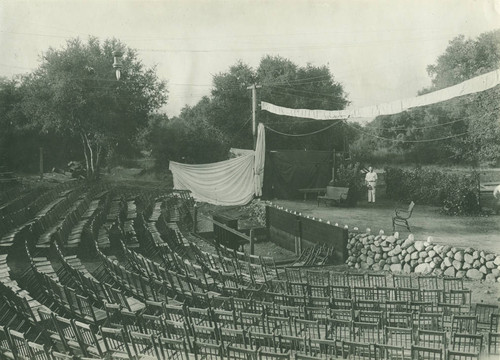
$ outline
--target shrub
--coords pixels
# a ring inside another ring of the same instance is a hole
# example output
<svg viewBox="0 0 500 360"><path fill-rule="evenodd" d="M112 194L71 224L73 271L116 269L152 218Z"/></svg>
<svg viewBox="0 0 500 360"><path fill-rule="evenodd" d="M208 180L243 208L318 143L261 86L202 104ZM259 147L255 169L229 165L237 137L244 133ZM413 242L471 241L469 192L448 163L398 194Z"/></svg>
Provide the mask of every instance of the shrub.
<svg viewBox="0 0 500 360"><path fill-rule="evenodd" d="M340 165L337 169L335 173L335 178L332 186L343 187L348 187L349 189L348 197L347 201L349 205L353 205L359 200L364 189L364 182L363 177L360 171L360 166L359 162L354 164L344 165Z"/></svg>
<svg viewBox="0 0 500 360"><path fill-rule="evenodd" d="M407 170L396 168L385 168L387 192L388 196L393 199L406 202L413 201L417 203L431 205L440 206L444 213L452 215L472 215L480 212L478 178L479 174L475 171L468 175L447 173L442 171L419 168Z"/></svg>

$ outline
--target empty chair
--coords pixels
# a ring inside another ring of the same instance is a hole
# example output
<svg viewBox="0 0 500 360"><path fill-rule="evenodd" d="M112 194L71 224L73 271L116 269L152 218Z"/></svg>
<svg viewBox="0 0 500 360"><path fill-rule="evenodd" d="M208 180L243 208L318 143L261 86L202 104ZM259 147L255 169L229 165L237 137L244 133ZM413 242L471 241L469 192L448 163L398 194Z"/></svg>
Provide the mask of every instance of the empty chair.
<svg viewBox="0 0 500 360"><path fill-rule="evenodd" d="M477 322L478 326L482 329L488 329L490 324L491 316L493 314L497 314L499 313L499 309L498 305L495 305L478 303L475 306L474 313L477 317L478 321Z"/></svg>
<svg viewBox="0 0 500 360"><path fill-rule="evenodd" d="M291 359L291 355L290 351L282 352L276 352L269 350L259 350L258 355L259 353L259 360L289 360Z"/></svg>
<svg viewBox="0 0 500 360"><path fill-rule="evenodd" d="M481 352L483 344L483 335L467 334L453 333L451 336L451 349L453 350L466 352L471 353L477 353Z"/></svg>
<svg viewBox="0 0 500 360"><path fill-rule="evenodd" d="M364 287L366 286L364 274L348 273L346 278L347 280L347 284L345 284L351 287L351 288L356 287Z"/></svg>
<svg viewBox="0 0 500 360"><path fill-rule="evenodd" d="M405 352L403 347L394 346L382 344L374 344L374 360L404 360Z"/></svg>
<svg viewBox="0 0 500 360"><path fill-rule="evenodd" d="M417 337L416 341L419 346L435 348L446 348L447 343L447 339L446 332L442 331L428 330L419 329L417 332Z"/></svg>
<svg viewBox="0 0 500 360"><path fill-rule="evenodd" d="M413 345L411 347L411 359L415 359L436 360L444 360L445 358L445 352L443 348L433 348Z"/></svg>
<svg viewBox="0 0 500 360"><path fill-rule="evenodd" d="M459 315L453 315L452 319L451 332L454 333L462 333L475 334L477 329L477 316Z"/></svg>
<svg viewBox="0 0 500 360"><path fill-rule="evenodd" d="M258 349L246 348L235 346L229 345L225 348L226 354L226 359L229 360L258 360L259 354L257 353L259 353Z"/></svg>
<svg viewBox="0 0 500 360"><path fill-rule="evenodd" d="M413 343L413 328L401 328L385 327L386 335L386 343L389 345L398 346L402 347L406 349L410 349L410 348Z"/></svg>
<svg viewBox="0 0 500 360"><path fill-rule="evenodd" d="M412 200L411 202L406 210L404 209L395 209L393 217L392 216L393 231L395 231L395 225L404 226L409 230L407 231L411 231L408 221L411 217L414 207L415 204Z"/></svg>
<svg viewBox="0 0 500 360"><path fill-rule="evenodd" d="M500 333L495 333L489 332L488 335L488 355L500 355Z"/></svg>
<svg viewBox="0 0 500 360"><path fill-rule="evenodd" d="M364 343L348 341L343 341L342 346L342 356L344 359L359 360L374 359L374 349L371 343Z"/></svg>
<svg viewBox="0 0 500 360"><path fill-rule="evenodd" d="M464 289L463 284L463 278L449 277L444 277L443 280L443 287L445 292L449 292L451 290L462 290Z"/></svg>
<svg viewBox="0 0 500 360"><path fill-rule="evenodd" d="M436 290L441 289L443 288L439 286L439 283L438 278L434 275L424 275L418 277L418 285L420 290Z"/></svg>
<svg viewBox="0 0 500 360"><path fill-rule="evenodd" d="M160 358L160 352L159 352L154 339L154 335L150 334L144 334L132 331L127 334L132 344L133 352L138 360L144 360L148 359L152 360Z"/></svg>
<svg viewBox="0 0 500 360"><path fill-rule="evenodd" d="M51 356L45 345L32 342L28 342L29 351L31 360L51 360Z"/></svg>
<svg viewBox="0 0 500 360"><path fill-rule="evenodd" d="M132 358L133 357L132 350L129 344L126 340L124 333L122 329L115 329L103 327L100 327L100 330L104 345L106 354L106 357L112 358L125 358L127 357Z"/></svg>
<svg viewBox="0 0 500 360"><path fill-rule="evenodd" d="M158 352L158 356L160 360L190 360L191 358L189 355L188 348L184 339L177 339L165 338L160 336L156 339L158 346L157 345Z"/></svg>
<svg viewBox="0 0 500 360"><path fill-rule="evenodd" d="M223 360L223 348L221 344L211 343L206 343L194 341L193 346L195 356L195 360Z"/></svg>
<svg viewBox="0 0 500 360"><path fill-rule="evenodd" d="M387 287L387 278L385 274L368 274L367 277L368 282L368 286L375 288L376 287Z"/></svg>
<svg viewBox="0 0 500 360"><path fill-rule="evenodd" d="M409 275L394 275L393 273L392 277L393 281L393 286L397 288L416 288L418 287L418 283Z"/></svg>
<svg viewBox="0 0 500 360"><path fill-rule="evenodd" d="M453 350L448 350L446 353L446 360L480 360L479 353L472 353L459 351Z"/></svg>

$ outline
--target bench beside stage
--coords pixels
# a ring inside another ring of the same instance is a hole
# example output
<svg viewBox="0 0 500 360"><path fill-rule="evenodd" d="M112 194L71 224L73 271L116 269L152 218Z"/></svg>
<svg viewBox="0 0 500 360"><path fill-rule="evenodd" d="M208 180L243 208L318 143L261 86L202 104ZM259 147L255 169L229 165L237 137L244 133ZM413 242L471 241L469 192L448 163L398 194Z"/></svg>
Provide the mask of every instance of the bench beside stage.
<svg viewBox="0 0 500 360"><path fill-rule="evenodd" d="M348 194L349 188L343 187L339 187L327 186L326 190L326 194L323 196L317 196L318 206L322 200L326 205L329 201L330 202L334 204L339 205L346 202Z"/></svg>
<svg viewBox="0 0 500 360"><path fill-rule="evenodd" d="M326 188L324 187L320 188L308 188L298 189L298 191L304 195L304 201L308 200L307 199L307 195L310 194L316 194L317 198L318 197L326 192Z"/></svg>

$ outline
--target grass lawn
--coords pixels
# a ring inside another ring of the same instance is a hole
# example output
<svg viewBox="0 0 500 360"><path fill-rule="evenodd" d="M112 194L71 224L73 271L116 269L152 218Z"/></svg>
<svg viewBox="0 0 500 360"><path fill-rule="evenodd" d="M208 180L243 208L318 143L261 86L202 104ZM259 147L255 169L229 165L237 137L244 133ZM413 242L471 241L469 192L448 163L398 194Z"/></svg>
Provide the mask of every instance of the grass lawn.
<svg viewBox="0 0 500 360"><path fill-rule="evenodd" d="M439 213L439 207L416 204L411 218L409 222L416 239L426 239L428 235L433 237L435 242L463 248L469 247L494 252L500 255L500 215L484 217L447 216ZM380 199L374 204L370 204L365 201L358 202L357 206L352 208L326 206L322 204L318 207L316 200L301 201L277 200L272 202L286 208L300 212L304 214L343 225L348 225L350 229L357 226L362 232L368 227L377 233L382 228L386 233L392 233L392 218L395 207L402 208L407 208L408 204L398 204L385 199ZM403 237L408 234L408 229L401 227L395 227Z"/></svg>

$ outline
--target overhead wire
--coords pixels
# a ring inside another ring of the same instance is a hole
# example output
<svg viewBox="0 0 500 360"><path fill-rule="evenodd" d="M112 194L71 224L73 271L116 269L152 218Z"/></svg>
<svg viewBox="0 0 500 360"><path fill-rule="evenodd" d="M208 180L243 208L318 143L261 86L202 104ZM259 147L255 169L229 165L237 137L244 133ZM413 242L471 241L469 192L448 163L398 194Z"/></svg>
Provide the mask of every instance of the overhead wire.
<svg viewBox="0 0 500 360"><path fill-rule="evenodd" d="M465 131L465 132L444 137L429 139L413 140L409 140L389 138L377 135L364 130L358 127L353 126L346 121L347 120L342 120L347 126L365 135L382 140L404 143L425 143L429 142L446 140L463 136L467 135L470 131ZM494 110L486 113L478 118L481 119L488 115L494 114ZM413 130L412 128L408 130Z"/></svg>
<svg viewBox="0 0 500 360"><path fill-rule="evenodd" d="M341 123L341 121L337 121L337 122L330 125L326 127L309 133L299 134L293 134L281 132L277 130L272 128L268 125L264 124L265 128L273 132L283 136L294 137L302 137L314 135L320 133L329 129Z"/></svg>

